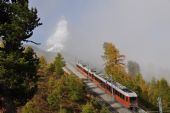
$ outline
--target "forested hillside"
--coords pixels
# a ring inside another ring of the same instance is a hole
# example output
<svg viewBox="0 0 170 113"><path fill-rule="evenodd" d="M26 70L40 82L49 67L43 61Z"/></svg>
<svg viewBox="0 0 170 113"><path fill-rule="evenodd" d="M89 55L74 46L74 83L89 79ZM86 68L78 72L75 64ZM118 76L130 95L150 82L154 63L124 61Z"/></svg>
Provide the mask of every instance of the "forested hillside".
<svg viewBox="0 0 170 113"><path fill-rule="evenodd" d="M31 47L24 47L22 43L32 43L38 45L40 44L29 39L33 34L33 30L37 27L41 25L40 20L37 14L37 9L29 7L29 0L0 0L0 62L0 113L14 113L18 112L25 113L53 113L58 112L62 113L77 112L87 113L104 111L102 113L109 112L105 108L103 109L96 103L94 98L92 95L88 94L83 82L76 78L72 75L64 75L63 67L65 66L64 60L61 54L57 54L54 62L48 65L43 57L39 59L34 51Z"/></svg>
<svg viewBox="0 0 170 113"><path fill-rule="evenodd" d="M104 113L110 113L107 107L103 106L101 106L95 101L95 97L88 90L84 83L74 75L72 75L64 74L64 72L62 68L65 66L64 60L61 54L58 53L54 61L50 64L47 63L44 57L41 57L40 59L39 72L38 91L34 97L21 108L18 112L25 113L97 113L95 112Z"/></svg>
<svg viewBox="0 0 170 113"><path fill-rule="evenodd" d="M43 56L39 58L33 48L28 46L23 46L26 42L37 45L41 44L33 41L29 39L33 34L34 29L41 25L40 19L37 14L38 12L36 8L31 8L29 5L29 0L0 0L0 113L69 113L110 113L107 107L99 105L96 101L96 98L89 90L85 85L82 80L78 79L72 74L65 74L63 67L65 66L65 62L63 56L59 53L57 53L55 58L52 63L47 63L46 59ZM136 92L139 98L139 106L149 111L158 111L158 98L161 98L162 100L163 111L170 111L170 86L167 81L163 78L159 80L153 78L150 82L146 82L143 78L138 64L132 61L128 62L128 68L129 72L127 72L124 62L125 56L121 54L114 44L106 42L103 46L104 52L103 58L105 62L105 71L106 75L113 79L113 81L119 82L127 87L132 90ZM47 54L46 51L41 51L43 52Z"/></svg>
<svg viewBox="0 0 170 113"><path fill-rule="evenodd" d="M162 99L162 103L164 111L169 111L170 107L170 87L168 83L165 79L162 78L161 80L155 80L153 77L153 80L149 82L146 82L143 78L141 74L140 75L139 69L136 69L139 71L134 72L128 74L128 73L125 68L124 60L125 56L120 54L119 50L111 43L106 42L103 46L104 50L104 54L103 58L105 59L105 70L107 74L108 75L112 76L113 80L116 81L117 81L126 86L137 93L139 97L139 106L141 106L145 108L150 111L158 111L158 97L161 97ZM135 65L137 65L137 68L139 68L138 66L135 62ZM133 71L135 71L134 68ZM129 75L132 74L134 75ZM131 63L133 63L132 61Z"/></svg>

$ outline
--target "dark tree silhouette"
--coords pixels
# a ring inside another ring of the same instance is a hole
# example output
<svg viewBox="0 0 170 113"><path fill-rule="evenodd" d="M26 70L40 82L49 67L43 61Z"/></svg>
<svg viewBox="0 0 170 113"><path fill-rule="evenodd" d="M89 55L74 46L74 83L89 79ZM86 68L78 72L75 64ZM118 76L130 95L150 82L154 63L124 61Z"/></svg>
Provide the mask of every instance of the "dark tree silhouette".
<svg viewBox="0 0 170 113"><path fill-rule="evenodd" d="M23 104L28 101L27 100L33 96L36 90L37 74L38 59L32 48L29 47L26 49L22 46L24 41L29 42L31 42L36 43L32 41L29 41L28 38L32 36L33 32L34 29L40 25L42 24L40 23L39 22L40 18L38 18L37 14L37 10L34 8L29 8L28 4L28 0L0 0L0 36L3 47L1 45L0 50L0 97L6 98L10 99L15 106L15 107L19 105Z"/></svg>

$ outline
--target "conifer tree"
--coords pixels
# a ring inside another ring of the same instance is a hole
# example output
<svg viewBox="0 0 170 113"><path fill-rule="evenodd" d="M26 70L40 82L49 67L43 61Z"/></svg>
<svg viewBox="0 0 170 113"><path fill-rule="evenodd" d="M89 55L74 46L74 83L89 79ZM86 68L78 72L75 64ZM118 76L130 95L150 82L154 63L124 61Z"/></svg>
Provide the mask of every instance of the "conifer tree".
<svg viewBox="0 0 170 113"><path fill-rule="evenodd" d="M126 72L124 68L124 64L123 61L125 56L120 54L118 49L111 43L105 42L103 45L104 51L104 55L103 57L105 61L105 71L107 74L112 75L114 80L116 80L120 81L125 74L126 76Z"/></svg>
<svg viewBox="0 0 170 113"><path fill-rule="evenodd" d="M41 24L39 21L40 19L37 15L37 10L34 8L29 8L28 4L28 0L0 0L0 37L4 47L0 47L0 87L1 97L5 97L10 98L15 105L16 106L23 104L30 98L33 96L36 90L37 74L38 59L32 48L28 47L26 50L23 46L23 42L31 42L36 44L38 44L34 42L27 39L33 35L33 30Z"/></svg>
<svg viewBox="0 0 170 113"><path fill-rule="evenodd" d="M62 55L59 53L57 53L57 57L56 55L55 60L53 66L54 64L54 73L57 75L63 75L64 73L63 68L65 65L64 59Z"/></svg>

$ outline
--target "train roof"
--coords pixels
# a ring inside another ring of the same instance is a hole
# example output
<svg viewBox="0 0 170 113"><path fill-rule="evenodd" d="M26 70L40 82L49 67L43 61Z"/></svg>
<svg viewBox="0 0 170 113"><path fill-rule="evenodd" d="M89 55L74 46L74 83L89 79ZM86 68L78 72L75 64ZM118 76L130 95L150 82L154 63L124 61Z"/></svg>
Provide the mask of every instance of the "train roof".
<svg viewBox="0 0 170 113"><path fill-rule="evenodd" d="M71 74L71 72L65 67L63 67L64 72L68 73L66 74Z"/></svg>
<svg viewBox="0 0 170 113"><path fill-rule="evenodd" d="M86 66L84 66L80 63L77 64L82 67L87 71L92 74L96 77L102 81L106 83L110 86L115 89L119 92L126 96L131 97L137 97L137 94L121 84L117 82L113 82L110 78L103 73L100 72L99 74L97 71L92 70Z"/></svg>

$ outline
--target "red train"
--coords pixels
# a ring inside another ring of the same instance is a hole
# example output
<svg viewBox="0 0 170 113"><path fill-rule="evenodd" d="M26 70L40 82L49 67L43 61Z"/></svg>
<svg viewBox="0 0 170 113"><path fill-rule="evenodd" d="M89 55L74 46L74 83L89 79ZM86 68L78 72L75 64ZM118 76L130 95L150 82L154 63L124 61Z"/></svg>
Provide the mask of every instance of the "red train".
<svg viewBox="0 0 170 113"><path fill-rule="evenodd" d="M117 82L112 82L111 79L110 79L103 74L99 73L98 73L94 70L87 68L87 66L82 64L78 62L76 65L77 70L81 72L82 74L90 79L96 84L100 87L108 94L112 96L120 103L125 107L131 109L137 109L138 107L138 101L137 94L134 92L130 90L126 87Z"/></svg>

